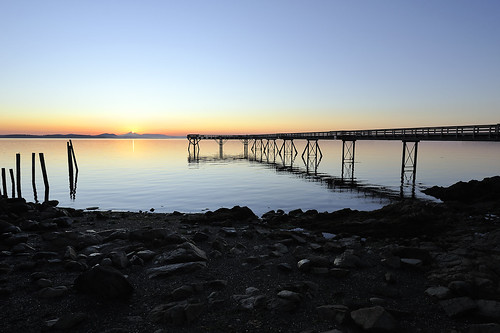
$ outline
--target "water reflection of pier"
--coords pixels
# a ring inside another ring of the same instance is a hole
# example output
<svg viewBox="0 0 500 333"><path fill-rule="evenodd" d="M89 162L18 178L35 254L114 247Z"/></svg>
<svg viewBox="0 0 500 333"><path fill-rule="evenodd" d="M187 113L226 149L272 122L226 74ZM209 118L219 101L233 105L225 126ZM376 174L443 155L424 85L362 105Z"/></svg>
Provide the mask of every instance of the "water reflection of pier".
<svg viewBox="0 0 500 333"><path fill-rule="evenodd" d="M404 192L402 187L400 192L378 186L361 183L356 180L352 174L348 177L338 177L323 173L318 172L318 168L321 162L323 156L319 147L313 146L305 149L304 153L300 156L293 144L281 149L279 145L261 141L251 145L250 151L244 148L243 154L235 155L215 154L211 156L200 156L198 151L191 153L188 158L189 163L215 163L236 161L240 161L244 160L250 163L256 163L261 164L278 173L287 173L299 178L309 181L319 183L331 190L339 192L351 192L355 191L366 196L388 199L393 199L400 198ZM413 187L411 196L416 195Z"/></svg>

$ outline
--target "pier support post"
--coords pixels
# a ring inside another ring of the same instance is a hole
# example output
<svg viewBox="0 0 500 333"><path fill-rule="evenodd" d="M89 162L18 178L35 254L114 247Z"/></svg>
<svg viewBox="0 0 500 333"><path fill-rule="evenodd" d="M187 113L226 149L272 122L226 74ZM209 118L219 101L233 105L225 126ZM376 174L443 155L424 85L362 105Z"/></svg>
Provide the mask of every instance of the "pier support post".
<svg viewBox="0 0 500 333"><path fill-rule="evenodd" d="M2 179L2 194L4 198L7 198L8 196L7 187L6 170L7 169L3 168L1 169Z"/></svg>
<svg viewBox="0 0 500 333"><path fill-rule="evenodd" d="M214 139L219 145L219 158L222 159L223 159L223 144L228 140L221 137L219 138Z"/></svg>
<svg viewBox="0 0 500 333"><path fill-rule="evenodd" d="M321 161L322 157L322 153L318 143L318 139L307 139L307 143L305 148L302 154L302 159L306 167L306 171L309 175L310 169L314 170L315 175L317 173L317 169ZM304 159L304 154L306 156Z"/></svg>
<svg viewBox="0 0 500 333"><path fill-rule="evenodd" d="M283 166L285 167L290 166L288 167L293 167L293 163L298 153L293 141L293 139L288 139L284 138L283 143L279 151L279 155L281 156L283 162ZM289 165L287 165L288 163L289 161Z"/></svg>
<svg viewBox="0 0 500 333"><path fill-rule="evenodd" d="M343 182L346 179L354 180L354 174L355 152L355 144L356 140L343 140L342 157L342 176L341 178Z"/></svg>
<svg viewBox="0 0 500 333"><path fill-rule="evenodd" d="M241 140L243 144L243 155L245 159L248 159L248 146L249 140L247 139L241 139Z"/></svg>
<svg viewBox="0 0 500 333"><path fill-rule="evenodd" d="M199 147L199 143L201 140L200 138L196 137L188 137L189 143L188 147L189 161L194 160L196 160L195 161L199 159L199 152L200 148ZM192 148L192 153L191 151Z"/></svg>
<svg viewBox="0 0 500 333"><path fill-rule="evenodd" d="M265 145L264 150L268 163L272 157L273 164L276 160L276 156L278 149L278 147L275 139L267 139L266 145Z"/></svg>
<svg viewBox="0 0 500 333"><path fill-rule="evenodd" d="M416 177L417 159L418 145L419 141L403 141L402 165L401 170L401 194L403 194L403 187L405 183L412 185L412 196L416 195L415 194L415 185Z"/></svg>

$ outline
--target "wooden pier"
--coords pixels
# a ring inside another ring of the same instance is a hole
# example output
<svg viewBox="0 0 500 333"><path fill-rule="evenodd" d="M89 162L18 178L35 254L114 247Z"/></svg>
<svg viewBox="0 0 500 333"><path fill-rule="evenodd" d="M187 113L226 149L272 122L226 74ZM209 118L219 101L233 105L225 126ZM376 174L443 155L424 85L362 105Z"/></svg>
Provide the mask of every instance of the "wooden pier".
<svg viewBox="0 0 500 333"><path fill-rule="evenodd" d="M225 135L213 134L191 134L187 135L189 143L188 150L190 158L196 160L199 156L199 143L203 140L215 140L219 145L219 156L223 157L223 145L228 140L239 140L243 142L245 155L248 156L248 146L251 142L252 151L260 150L266 153L270 149L277 150L280 155L285 156L296 155L297 151L293 140L308 140L302 156L304 160L304 154L307 159L313 158L320 161L322 156L318 140L343 140L342 159L342 179L354 180L355 144L357 140L397 140L403 142L403 146L401 170L401 183L411 183L414 189L416 177L418 142L423 141L487 141L500 142L500 124L489 124L487 125L469 125L429 127L382 129L346 130L313 132L258 134Z"/></svg>

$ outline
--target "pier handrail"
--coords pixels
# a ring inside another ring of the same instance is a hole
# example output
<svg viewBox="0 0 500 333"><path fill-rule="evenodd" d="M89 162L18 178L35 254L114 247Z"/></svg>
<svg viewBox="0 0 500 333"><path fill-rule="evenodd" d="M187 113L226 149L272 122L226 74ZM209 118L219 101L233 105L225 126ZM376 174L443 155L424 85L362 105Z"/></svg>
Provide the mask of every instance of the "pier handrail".
<svg viewBox="0 0 500 333"><path fill-rule="evenodd" d="M385 129L345 130L314 132L285 133L263 134L220 135L188 134L187 138L210 139L288 139L316 139L339 140L345 139L356 140L423 140L446 141L500 141L500 122L499 124L477 125L465 125L451 126L429 127L403 128Z"/></svg>

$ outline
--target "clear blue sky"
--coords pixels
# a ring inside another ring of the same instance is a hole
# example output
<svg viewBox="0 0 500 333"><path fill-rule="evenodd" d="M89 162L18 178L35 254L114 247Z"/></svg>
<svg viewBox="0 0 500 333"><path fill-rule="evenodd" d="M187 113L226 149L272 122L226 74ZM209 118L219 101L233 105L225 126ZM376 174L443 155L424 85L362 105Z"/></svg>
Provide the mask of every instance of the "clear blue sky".
<svg viewBox="0 0 500 333"><path fill-rule="evenodd" d="M234 1L17 1L0 0L0 110L3 120L0 124L0 133L26 132L37 133L71 132L88 133L136 131L172 134L219 132L242 133L446 125L500 122L500 0L370 1L293 1L270 0Z"/></svg>

